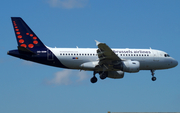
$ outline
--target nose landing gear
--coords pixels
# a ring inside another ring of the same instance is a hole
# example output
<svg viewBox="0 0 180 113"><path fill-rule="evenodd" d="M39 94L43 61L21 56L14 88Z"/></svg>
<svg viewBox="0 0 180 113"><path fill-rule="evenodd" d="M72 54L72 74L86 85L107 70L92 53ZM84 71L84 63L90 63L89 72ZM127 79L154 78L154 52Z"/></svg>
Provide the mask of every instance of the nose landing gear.
<svg viewBox="0 0 180 113"><path fill-rule="evenodd" d="M151 70L152 80L152 81L156 81L156 77L153 75L155 74L154 71L156 70Z"/></svg>

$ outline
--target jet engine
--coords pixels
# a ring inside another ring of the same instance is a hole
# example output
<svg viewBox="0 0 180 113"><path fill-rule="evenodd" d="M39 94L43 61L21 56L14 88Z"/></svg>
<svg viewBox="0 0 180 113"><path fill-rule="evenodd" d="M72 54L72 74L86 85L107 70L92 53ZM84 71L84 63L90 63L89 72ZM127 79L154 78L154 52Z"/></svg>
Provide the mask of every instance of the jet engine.
<svg viewBox="0 0 180 113"><path fill-rule="evenodd" d="M98 66L98 61L93 61L95 62L87 62L80 65L81 68L85 70L91 70L95 68L96 66L97 64Z"/></svg>
<svg viewBox="0 0 180 113"><path fill-rule="evenodd" d="M116 69L120 69L121 71L128 72L132 73L139 72L140 65L139 61L133 61L127 60L129 61L122 61L120 64L112 66Z"/></svg>

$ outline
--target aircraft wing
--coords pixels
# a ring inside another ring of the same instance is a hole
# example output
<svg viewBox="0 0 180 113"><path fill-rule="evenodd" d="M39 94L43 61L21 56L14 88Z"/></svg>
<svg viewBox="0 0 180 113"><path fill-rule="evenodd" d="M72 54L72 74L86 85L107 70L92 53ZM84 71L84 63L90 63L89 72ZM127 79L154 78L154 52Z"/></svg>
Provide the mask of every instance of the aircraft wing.
<svg viewBox="0 0 180 113"><path fill-rule="evenodd" d="M115 65L113 64L120 62L121 60L112 50L109 46L104 43L101 43L95 40L96 41L96 45L98 46L97 54L98 54L99 61L99 65L105 65L107 69L110 65Z"/></svg>

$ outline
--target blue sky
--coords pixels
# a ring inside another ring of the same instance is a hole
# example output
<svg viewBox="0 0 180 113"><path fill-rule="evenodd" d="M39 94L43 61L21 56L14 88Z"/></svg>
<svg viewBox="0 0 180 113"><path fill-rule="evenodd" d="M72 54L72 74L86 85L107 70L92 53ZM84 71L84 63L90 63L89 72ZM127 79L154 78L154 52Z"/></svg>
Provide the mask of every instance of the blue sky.
<svg viewBox="0 0 180 113"><path fill-rule="evenodd" d="M23 0L4 0L0 2L1 26L0 57L0 64L1 68L0 75L0 112L9 113L37 113L41 112L46 113L105 113L109 111L114 112L180 112L180 85L179 66L166 70L160 70L155 72L155 76L157 77L157 81L151 82L151 75L150 71L141 71L138 73L125 73L124 79L112 79L100 80L95 84L91 84L89 79L92 77L92 72L79 71L75 70L66 70L62 69L29 62L6 55L8 50L15 49L17 45L10 17L22 17L25 21L45 44L51 47L68 47L70 48L78 46L80 48L96 48L95 40L106 43L112 48L150 48L162 50L168 53L177 60L180 61L180 13L180 1L178 0L132 0L45 0L31 0L27 1Z"/></svg>

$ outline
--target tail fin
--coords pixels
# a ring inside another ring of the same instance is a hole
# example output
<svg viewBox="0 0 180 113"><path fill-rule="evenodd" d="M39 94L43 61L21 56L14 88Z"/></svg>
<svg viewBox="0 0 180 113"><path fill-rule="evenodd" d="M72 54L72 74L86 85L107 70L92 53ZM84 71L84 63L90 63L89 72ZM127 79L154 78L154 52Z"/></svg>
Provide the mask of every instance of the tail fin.
<svg viewBox="0 0 180 113"><path fill-rule="evenodd" d="M26 49L32 50L36 48L46 48L46 47L37 36L30 28L23 20L22 18L18 17L11 17L15 33L18 45L18 49L20 47L28 48Z"/></svg>

